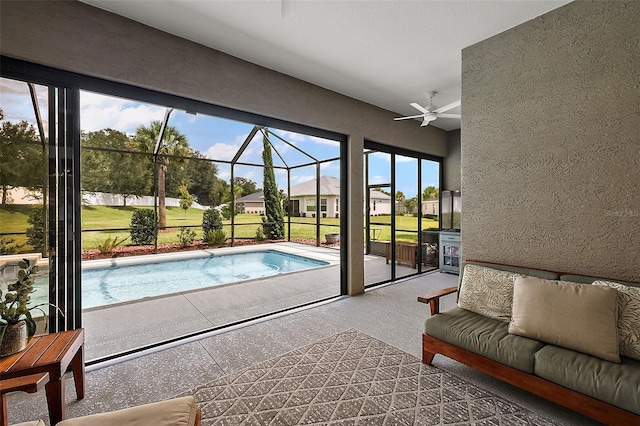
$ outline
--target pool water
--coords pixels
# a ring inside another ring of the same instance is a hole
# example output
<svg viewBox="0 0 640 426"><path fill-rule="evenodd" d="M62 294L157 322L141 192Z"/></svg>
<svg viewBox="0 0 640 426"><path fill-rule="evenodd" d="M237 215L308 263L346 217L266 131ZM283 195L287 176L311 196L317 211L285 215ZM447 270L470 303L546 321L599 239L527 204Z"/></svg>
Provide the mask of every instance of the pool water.
<svg viewBox="0 0 640 426"><path fill-rule="evenodd" d="M180 260L83 270L82 275L82 296L83 308L88 308L144 298L213 286L313 268L327 265L330 263L272 250L204 257Z"/></svg>

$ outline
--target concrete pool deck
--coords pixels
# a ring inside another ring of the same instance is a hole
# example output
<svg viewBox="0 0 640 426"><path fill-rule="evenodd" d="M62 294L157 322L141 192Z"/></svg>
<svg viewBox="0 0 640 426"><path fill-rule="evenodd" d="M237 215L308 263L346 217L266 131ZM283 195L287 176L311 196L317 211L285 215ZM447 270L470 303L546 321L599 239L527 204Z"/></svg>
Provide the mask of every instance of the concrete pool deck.
<svg viewBox="0 0 640 426"><path fill-rule="evenodd" d="M83 310L82 325L86 330L85 358L89 361L209 329L219 327L339 296L340 292L340 250L336 248L318 247L296 243L285 242L261 245L243 246L204 250L209 255L220 255L267 250L273 250L328 262L328 266L277 275L251 280L180 292ZM193 251L108 259L83 261L83 269L191 258L203 255L197 251ZM383 257L365 254L365 284L370 284L389 280L391 269ZM398 264L396 269L398 278L415 273L415 269Z"/></svg>
<svg viewBox="0 0 640 426"><path fill-rule="evenodd" d="M276 243L267 245L233 247L209 250L217 255L264 250L274 250L329 262L328 266L251 280L126 302L83 311L83 326L86 331L86 359L91 360L211 328L228 325L233 323L339 295L340 291L340 250L290 243ZM158 261L160 256L165 260L198 256L198 253L189 252L146 256L138 256L147 259L118 259L119 264L143 261ZM102 267L111 263L109 258L106 265L103 260L96 261Z"/></svg>

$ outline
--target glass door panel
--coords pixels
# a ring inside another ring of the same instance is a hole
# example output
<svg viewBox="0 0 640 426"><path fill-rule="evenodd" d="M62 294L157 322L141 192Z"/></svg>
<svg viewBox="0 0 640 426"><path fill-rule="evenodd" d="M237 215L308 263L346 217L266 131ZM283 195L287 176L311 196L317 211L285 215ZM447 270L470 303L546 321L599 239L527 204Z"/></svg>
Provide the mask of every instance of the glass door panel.
<svg viewBox="0 0 640 426"><path fill-rule="evenodd" d="M421 162L421 174L420 178L422 195L420 205L422 221L422 271L438 270L439 265L439 245L440 213L439 191L440 171L440 163L436 161L422 159Z"/></svg>
<svg viewBox="0 0 640 426"><path fill-rule="evenodd" d="M8 285L16 281L19 268L18 262L22 259L27 259L31 265L37 265L39 269L35 276L34 292L27 307L31 308L49 302L50 275L48 230L49 204L48 190L49 170L49 143L48 139L49 125L49 87L7 78L0 78L0 285L4 299L7 295ZM36 334L46 333L47 323L43 311L34 308L31 313L37 325Z"/></svg>
<svg viewBox="0 0 640 426"><path fill-rule="evenodd" d="M394 206L393 198L391 194L391 164L392 158L391 154L371 151L364 154L365 168L365 198L364 203L365 221L365 239L364 243L365 257L364 267L365 273L365 286L388 281L392 279L393 263L391 259L391 248L393 233L391 223Z"/></svg>
<svg viewBox="0 0 640 426"><path fill-rule="evenodd" d="M417 273L420 260L420 253L418 249L418 209L419 205L418 188L418 159L399 155L395 155L395 233L396 279Z"/></svg>

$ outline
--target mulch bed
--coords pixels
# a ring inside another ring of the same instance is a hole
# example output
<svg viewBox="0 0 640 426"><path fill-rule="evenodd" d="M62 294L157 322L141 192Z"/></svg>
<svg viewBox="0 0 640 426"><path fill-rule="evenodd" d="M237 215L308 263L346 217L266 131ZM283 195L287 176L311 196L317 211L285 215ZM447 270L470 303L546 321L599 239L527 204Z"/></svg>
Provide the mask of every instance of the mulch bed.
<svg viewBox="0 0 640 426"><path fill-rule="evenodd" d="M185 247L181 247L179 243L163 243L159 244L156 252L154 245L136 246L124 246L116 247L111 253L101 254L98 249L83 250L82 255L82 260L91 260L154 254L208 249L226 247L231 247L230 239L225 245L209 245L202 241L196 241ZM240 246L266 244L278 242L286 242L286 240L273 240L257 241L254 239L235 239L234 246ZM291 238L292 242L315 246L315 240L311 239ZM321 242L321 247L339 247L339 244L328 244L325 242Z"/></svg>

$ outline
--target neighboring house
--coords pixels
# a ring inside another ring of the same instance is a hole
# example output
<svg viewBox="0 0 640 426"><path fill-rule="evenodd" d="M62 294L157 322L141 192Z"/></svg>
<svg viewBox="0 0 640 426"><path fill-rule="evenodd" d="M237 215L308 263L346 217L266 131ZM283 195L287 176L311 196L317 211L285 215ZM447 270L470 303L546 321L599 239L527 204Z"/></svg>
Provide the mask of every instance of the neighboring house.
<svg viewBox="0 0 640 426"><path fill-rule="evenodd" d="M289 198L289 212L292 216L305 217L316 217L318 210L316 203L316 180L314 179L292 186ZM320 211L321 217L338 218L340 209L340 180L330 176L320 176ZM370 197L369 214L373 216L392 214L392 199L388 194L372 189L370 189ZM236 199L236 206L242 213L253 214L264 214L264 195L262 191Z"/></svg>
<svg viewBox="0 0 640 426"><path fill-rule="evenodd" d="M428 215L433 215L438 216L439 214L439 199L437 198L433 198L433 199L422 200L422 214L423 216Z"/></svg>
<svg viewBox="0 0 640 426"><path fill-rule="evenodd" d="M316 180L314 179L299 184L291 187L289 199L289 211L292 216L315 217L318 210L316 203ZM320 213L322 217L339 217L340 195L340 180L330 176L320 176Z"/></svg>
<svg viewBox="0 0 640 426"><path fill-rule="evenodd" d="M386 215L390 215L392 212L392 205L398 206L399 203L393 200L392 200L391 196L383 192L374 189L370 189L370 193L369 214L371 216Z"/></svg>
<svg viewBox="0 0 640 426"><path fill-rule="evenodd" d="M265 213L264 196L263 191L259 191L242 197L236 200L236 207L241 213L250 214L258 214L262 215Z"/></svg>
<svg viewBox="0 0 640 426"><path fill-rule="evenodd" d="M316 206L316 180L314 179L302 183L292 187L290 196L289 209L292 215L296 215L310 217L315 217L318 210ZM339 217L340 201L340 180L334 177L328 176L320 176L320 213L322 217ZM392 200L390 196L382 192L371 189L370 194L369 215L376 215L391 214L392 210Z"/></svg>

